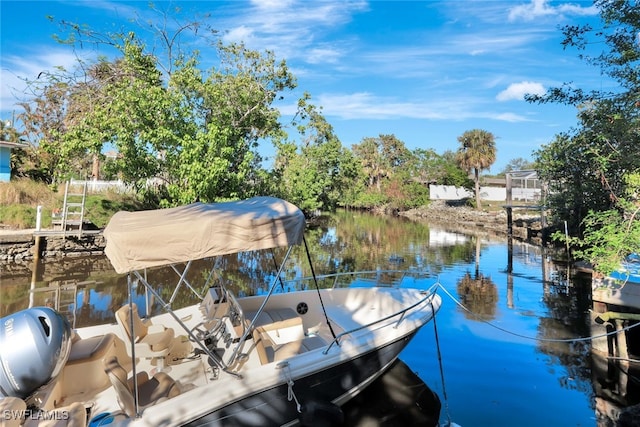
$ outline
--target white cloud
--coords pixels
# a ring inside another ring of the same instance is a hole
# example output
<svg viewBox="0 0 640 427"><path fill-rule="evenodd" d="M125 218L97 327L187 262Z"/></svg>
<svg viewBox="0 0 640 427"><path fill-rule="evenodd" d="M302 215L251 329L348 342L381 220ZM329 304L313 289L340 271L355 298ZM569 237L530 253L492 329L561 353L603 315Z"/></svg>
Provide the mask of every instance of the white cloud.
<svg viewBox="0 0 640 427"><path fill-rule="evenodd" d="M509 122L509 123L524 122L530 121L532 120L526 118L521 115L514 113L509 112L507 113L502 113L490 115L489 118L491 118L495 120Z"/></svg>
<svg viewBox="0 0 640 427"><path fill-rule="evenodd" d="M323 36L327 32L332 32L353 19L353 15L367 10L368 4L362 0L358 0L335 2L315 2L291 0L282 1L278 0L253 0L250 8L245 8L230 23L230 30L224 38L228 41L236 41L243 40L250 48L259 50L266 49L275 51L279 57L283 57L288 59L297 58L308 60L312 63L317 63L318 53L331 53L332 62L342 55L340 50L336 49L332 52L318 50L312 55L307 54Z"/></svg>
<svg viewBox="0 0 640 427"><path fill-rule="evenodd" d="M228 43L238 43L243 42L247 43L251 40L253 33L252 29L243 25L234 28L223 35L223 40Z"/></svg>
<svg viewBox="0 0 640 427"><path fill-rule="evenodd" d="M496 97L497 101L520 100L524 100L524 96L527 94L539 95L543 95L547 92L544 87L541 83L525 81L517 83L513 83L508 86L508 88L500 92Z"/></svg>
<svg viewBox="0 0 640 427"><path fill-rule="evenodd" d="M518 21L516 20L532 21L538 18L548 16L555 16L560 17L567 15L589 16L598 14L598 9L594 6L584 7L580 5L568 3L555 6L550 5L548 0L531 0L529 4L524 4L512 7L509 11L508 17L509 21Z"/></svg>
<svg viewBox="0 0 640 427"><path fill-rule="evenodd" d="M325 116L345 120L385 120L408 119L447 121L460 121L470 119L486 119L512 123L532 121L518 113L508 112L487 111L485 103L480 99L474 99L467 96L459 100L454 97L401 102L391 97L378 96L368 92L359 92L347 94L326 93L316 97L317 104L322 106L322 111ZM285 116L295 114L297 108L295 104L280 106L280 112Z"/></svg>
<svg viewBox="0 0 640 427"><path fill-rule="evenodd" d="M306 58L306 61L311 64L337 63L344 54L338 50L330 48L312 48L309 52Z"/></svg>
<svg viewBox="0 0 640 427"><path fill-rule="evenodd" d="M253 6L261 10L269 11L276 10L281 10L285 9L290 8L293 2L290 0L252 0L251 3Z"/></svg>
<svg viewBox="0 0 640 427"><path fill-rule="evenodd" d="M5 112L13 110L16 103L23 101L28 95L26 92L27 87L25 80L35 80L41 72L55 72L56 67L61 67L71 70L73 66L77 63L77 58L72 52L65 48L55 49L48 47L39 50L39 52L45 52L38 55L10 56L6 55L2 57L2 65L0 69L0 111Z"/></svg>

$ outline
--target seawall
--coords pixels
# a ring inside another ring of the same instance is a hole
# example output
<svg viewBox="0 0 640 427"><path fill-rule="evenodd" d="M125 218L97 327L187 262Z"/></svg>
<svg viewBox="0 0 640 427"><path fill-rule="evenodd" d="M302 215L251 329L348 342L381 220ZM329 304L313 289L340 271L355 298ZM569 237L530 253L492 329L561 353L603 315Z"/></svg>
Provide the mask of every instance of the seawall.
<svg viewBox="0 0 640 427"><path fill-rule="evenodd" d="M10 231L0 231L0 262L15 262L30 261L37 257L44 258L79 257L104 254L105 240L101 231L93 231L89 233L83 233L80 237L68 234L65 238L57 235L36 235L33 230L14 230Z"/></svg>

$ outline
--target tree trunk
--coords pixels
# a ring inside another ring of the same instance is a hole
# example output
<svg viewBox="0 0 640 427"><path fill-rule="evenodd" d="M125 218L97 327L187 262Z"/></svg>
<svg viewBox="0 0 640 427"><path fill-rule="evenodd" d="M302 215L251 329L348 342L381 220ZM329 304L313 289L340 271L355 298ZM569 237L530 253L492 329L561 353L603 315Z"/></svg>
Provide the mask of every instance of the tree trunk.
<svg viewBox="0 0 640 427"><path fill-rule="evenodd" d="M99 156L96 154L93 155L92 172L92 179L97 181L100 177L99 176L99 169L100 167Z"/></svg>
<svg viewBox="0 0 640 427"><path fill-rule="evenodd" d="M480 187L479 176L479 169L474 167L475 192L476 196L476 209L479 210L481 209Z"/></svg>

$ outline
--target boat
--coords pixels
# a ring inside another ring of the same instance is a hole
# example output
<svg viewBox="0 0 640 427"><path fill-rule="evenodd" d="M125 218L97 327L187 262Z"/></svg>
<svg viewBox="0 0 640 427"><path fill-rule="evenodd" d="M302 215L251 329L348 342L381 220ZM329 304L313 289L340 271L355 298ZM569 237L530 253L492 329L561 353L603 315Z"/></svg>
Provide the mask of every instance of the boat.
<svg viewBox="0 0 640 427"><path fill-rule="evenodd" d="M609 275L602 277L594 277L592 281L592 298L594 302L605 304L611 307L625 307L634 311L640 310L640 269L640 255L634 253L625 257L619 268L613 271Z"/></svg>
<svg viewBox="0 0 640 427"><path fill-rule="evenodd" d="M377 271L315 275L304 234L307 222L301 210L287 201L271 197L255 197L247 200L207 204L199 203L173 208L115 214L105 229L105 253L117 273L127 275L128 301L115 312L116 323L72 329L60 313L48 307L33 307L4 317L0 323L0 409L26 414L21 421L25 425L42 419L73 420L73 425L190 426L279 426L316 424L320 418L339 423L343 416L340 408L391 367L405 347L424 325L432 320L441 306L437 280L423 272L409 271L401 272ZM275 264L271 282L254 295L241 295L217 273L221 256L266 250L274 254L273 249L282 247L283 259ZM295 277L296 270L285 267L294 247L306 249L311 276ZM161 268L173 270L177 281L167 299L166 283L150 283L148 272ZM212 263L202 288L188 280L188 273L197 259ZM150 316L151 307L140 307L134 300L143 288L163 310ZM178 291L191 293L197 303L173 309Z"/></svg>

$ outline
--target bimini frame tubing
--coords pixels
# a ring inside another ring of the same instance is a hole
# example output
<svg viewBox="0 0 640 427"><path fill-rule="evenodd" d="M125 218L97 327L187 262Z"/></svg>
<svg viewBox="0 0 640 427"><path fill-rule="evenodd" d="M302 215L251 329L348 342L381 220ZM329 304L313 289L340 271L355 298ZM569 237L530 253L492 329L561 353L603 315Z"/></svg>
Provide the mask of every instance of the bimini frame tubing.
<svg viewBox="0 0 640 427"><path fill-rule="evenodd" d="M248 326L244 328L243 333L233 351L230 357L226 363L230 367L236 359L240 350L254 327L256 320L263 311L269 299L273 293L278 283L281 283L281 274L293 248L291 244L287 249L287 251L277 271L276 275L273 279L268 292L261 304L255 315Z"/></svg>
<svg viewBox="0 0 640 427"><path fill-rule="evenodd" d="M129 328L132 333L130 333L130 340L132 363L133 387L134 407L136 417L140 417L139 410L138 383L137 379L135 345L135 332L133 310L133 281L130 273L127 276L128 291L129 301L128 300L129 308Z"/></svg>
<svg viewBox="0 0 640 427"><path fill-rule="evenodd" d="M195 290L186 278L187 273L190 269L193 260L189 260L186 264L184 269L181 273L178 269L175 264L170 264L170 266L173 270L179 277L180 279L168 303L170 306L174 301L183 282L201 301L204 299L202 295Z"/></svg>
<svg viewBox="0 0 640 427"><path fill-rule="evenodd" d="M138 281L142 283L155 297L157 301L161 303L163 309L172 316L177 323L186 331L192 342L196 343L201 350L210 357L210 358L216 365L220 369L236 377L240 378L242 377L238 374L229 370L227 365L216 355L211 351L202 343L186 325L174 312L171 308L170 303L165 302L161 296L147 281L140 273L139 271L133 271L131 274L135 275Z"/></svg>

